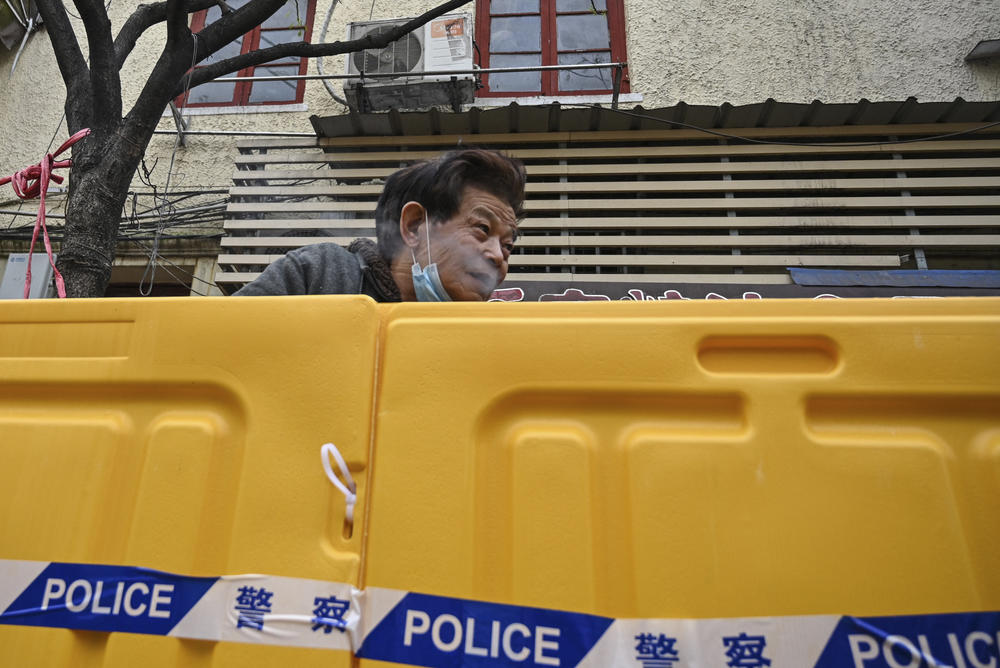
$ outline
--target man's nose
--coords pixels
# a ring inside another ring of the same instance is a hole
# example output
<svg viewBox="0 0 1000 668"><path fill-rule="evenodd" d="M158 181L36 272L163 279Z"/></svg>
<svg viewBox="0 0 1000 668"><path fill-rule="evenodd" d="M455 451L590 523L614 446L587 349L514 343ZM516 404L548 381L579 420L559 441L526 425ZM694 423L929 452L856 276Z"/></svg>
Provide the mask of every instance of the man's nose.
<svg viewBox="0 0 1000 668"><path fill-rule="evenodd" d="M495 237L492 237L486 241L486 249L485 254L488 260L490 261L498 268L502 267L504 260L503 249L499 238Z"/></svg>

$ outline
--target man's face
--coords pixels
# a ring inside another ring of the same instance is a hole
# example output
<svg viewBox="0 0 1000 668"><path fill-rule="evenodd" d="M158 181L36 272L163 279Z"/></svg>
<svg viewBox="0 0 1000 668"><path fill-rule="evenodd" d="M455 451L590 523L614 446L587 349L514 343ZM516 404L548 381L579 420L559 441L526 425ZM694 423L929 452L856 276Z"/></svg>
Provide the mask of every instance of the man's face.
<svg viewBox="0 0 1000 668"><path fill-rule="evenodd" d="M442 283L453 301L485 301L506 276L509 256L517 236L516 218L511 207L499 198L481 189L470 186L463 191L458 211L447 221L430 225L430 261L436 263ZM415 254L421 267L428 264L426 231L421 228Z"/></svg>

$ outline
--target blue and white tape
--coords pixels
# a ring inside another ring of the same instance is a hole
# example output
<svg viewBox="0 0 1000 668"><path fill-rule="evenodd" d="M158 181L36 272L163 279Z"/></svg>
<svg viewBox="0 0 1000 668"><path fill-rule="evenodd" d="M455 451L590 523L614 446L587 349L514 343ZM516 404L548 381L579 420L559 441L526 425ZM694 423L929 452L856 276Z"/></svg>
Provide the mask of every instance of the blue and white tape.
<svg viewBox="0 0 1000 668"><path fill-rule="evenodd" d="M710 619L619 619L587 614L437 596L379 588L361 591L345 583L260 575L193 577L134 567L67 563L0 560L0 624L140 633L209 640L281 645L351 651L360 657L420 666L634 666L640 668L734 667L897 668L1000 668L1000 612L976 612L889 617L811 616Z"/></svg>
<svg viewBox="0 0 1000 668"><path fill-rule="evenodd" d="M249 575L214 577L193 577L134 567L67 563L0 560L0 623L104 631L117 631L189 638L350 650L361 639L351 637L357 630L360 605L356 598L359 592L349 584L273 576Z"/></svg>

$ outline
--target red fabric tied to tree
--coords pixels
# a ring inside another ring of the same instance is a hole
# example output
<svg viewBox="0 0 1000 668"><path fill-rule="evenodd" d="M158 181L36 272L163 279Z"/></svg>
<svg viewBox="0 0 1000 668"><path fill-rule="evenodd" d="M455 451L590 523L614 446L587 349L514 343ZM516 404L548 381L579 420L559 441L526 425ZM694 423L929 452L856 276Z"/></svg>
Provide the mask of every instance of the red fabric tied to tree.
<svg viewBox="0 0 1000 668"><path fill-rule="evenodd" d="M53 270L58 297L66 298L65 284L62 277L55 265L50 241L45 222L45 197L50 181L62 184L64 177L53 173L54 169L68 168L72 166L72 159L58 160L54 159L78 141L90 133L90 129L83 129L73 135L67 140L53 153L48 153L41 162L19 171L9 177L0 177L0 186L10 182L15 193L21 199L32 199L39 196L40 203L29 249L24 294L25 299L29 297L31 280L31 258L39 231L41 231L49 262Z"/></svg>

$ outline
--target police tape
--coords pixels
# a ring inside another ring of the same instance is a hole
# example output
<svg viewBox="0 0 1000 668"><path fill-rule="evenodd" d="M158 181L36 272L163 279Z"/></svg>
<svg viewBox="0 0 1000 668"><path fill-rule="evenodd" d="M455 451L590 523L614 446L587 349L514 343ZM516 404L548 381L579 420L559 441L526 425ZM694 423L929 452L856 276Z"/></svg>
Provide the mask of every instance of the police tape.
<svg viewBox="0 0 1000 668"><path fill-rule="evenodd" d="M359 602L355 599L359 592L349 584L273 576L245 575L214 577L191 577L136 567L89 564L0 560L0 623L100 631L116 631L209 640L288 645L348 650L357 645L351 634L356 633Z"/></svg>
<svg viewBox="0 0 1000 668"><path fill-rule="evenodd" d="M318 648L353 652L358 657L422 666L635 666L639 668L813 666L817 668L917 668L921 667L990 668L1000 667L1000 611L880 617L858 617L831 615L708 619L617 619L596 615L439 596L372 587L362 591L346 583L263 575L192 577L135 567L68 563L0 560L0 624L136 633L195 639Z"/></svg>

